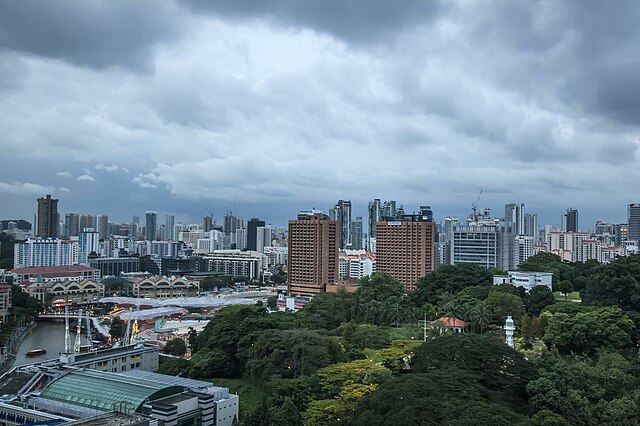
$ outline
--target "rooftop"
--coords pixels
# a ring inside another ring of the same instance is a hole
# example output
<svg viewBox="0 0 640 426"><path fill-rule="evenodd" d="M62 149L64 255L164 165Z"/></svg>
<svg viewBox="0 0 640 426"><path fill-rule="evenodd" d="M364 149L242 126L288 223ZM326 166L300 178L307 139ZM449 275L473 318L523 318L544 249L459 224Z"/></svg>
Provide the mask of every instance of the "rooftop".
<svg viewBox="0 0 640 426"><path fill-rule="evenodd" d="M96 370L80 369L69 371L47 385L40 395L41 398L84 407L106 412L111 411L115 408L122 408L128 412L138 411L146 400L152 400L179 393L183 391L185 387L167 385L162 383L133 377L128 377Z"/></svg>

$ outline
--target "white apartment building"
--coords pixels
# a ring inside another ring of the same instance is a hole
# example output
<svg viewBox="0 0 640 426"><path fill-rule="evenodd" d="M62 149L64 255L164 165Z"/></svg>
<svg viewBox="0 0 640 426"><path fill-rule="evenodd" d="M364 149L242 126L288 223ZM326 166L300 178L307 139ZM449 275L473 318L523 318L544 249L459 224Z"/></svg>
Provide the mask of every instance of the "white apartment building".
<svg viewBox="0 0 640 426"><path fill-rule="evenodd" d="M221 273L226 276L237 277L247 277L251 280L256 280L260 278L261 271L266 268L267 262L267 257L262 253L254 251L226 250L220 250L207 254L204 258L208 264L208 271Z"/></svg>
<svg viewBox="0 0 640 426"><path fill-rule="evenodd" d="M534 255L535 240L534 236L518 235L515 238L515 248L516 252L515 257L515 265L516 267L523 263L530 257Z"/></svg>
<svg viewBox="0 0 640 426"><path fill-rule="evenodd" d="M37 238L15 243L14 262L14 268L29 267L62 266L74 265L78 263L78 242L49 238Z"/></svg>

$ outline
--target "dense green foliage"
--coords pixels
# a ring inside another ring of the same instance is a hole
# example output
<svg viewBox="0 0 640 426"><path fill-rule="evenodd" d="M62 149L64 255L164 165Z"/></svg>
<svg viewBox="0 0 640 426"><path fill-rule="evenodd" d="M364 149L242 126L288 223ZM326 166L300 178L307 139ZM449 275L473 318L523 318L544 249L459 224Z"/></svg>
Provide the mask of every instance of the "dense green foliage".
<svg viewBox="0 0 640 426"><path fill-rule="evenodd" d="M177 356L181 356L185 355L186 351L186 344L182 338L175 338L168 341L164 347L163 352L167 354Z"/></svg>
<svg viewBox="0 0 640 426"><path fill-rule="evenodd" d="M555 299L550 289L538 286L528 293L511 285L491 285L494 272L468 265L444 266L421 280L415 293L408 292L393 278L380 272L362 280L359 289L353 293L320 294L298 313L270 313L262 306L234 306L221 309L205 330L192 338L192 360L163 361L163 371L210 379L217 383L238 383L242 397L239 424L248 425L504 425L570 425L635 424L640 415L640 359L638 353L640 314L640 255L620 259L608 265L563 263L557 256L542 252L521 265L521 269L554 272L554 286L561 290L575 289L581 291L582 303ZM469 322L469 333L457 333L432 327L425 343L417 323L426 316L428 320L451 316ZM516 351L506 346L501 328L508 314L516 321Z"/></svg>
<svg viewBox="0 0 640 426"><path fill-rule="evenodd" d="M13 268L14 256L15 239L10 235L4 232L0 232L0 269L4 269L8 270Z"/></svg>

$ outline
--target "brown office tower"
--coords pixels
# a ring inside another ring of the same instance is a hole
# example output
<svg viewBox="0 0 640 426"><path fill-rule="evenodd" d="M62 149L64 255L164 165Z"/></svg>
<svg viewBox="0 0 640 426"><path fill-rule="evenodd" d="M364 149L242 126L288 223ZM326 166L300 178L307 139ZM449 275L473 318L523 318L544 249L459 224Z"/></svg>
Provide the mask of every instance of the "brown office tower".
<svg viewBox="0 0 640 426"><path fill-rule="evenodd" d="M327 215L315 210L300 211L297 220L289 220L288 249L288 289L290 295L312 296L325 291L327 284L334 284L338 278L338 247L339 243L338 222L329 219Z"/></svg>
<svg viewBox="0 0 640 426"><path fill-rule="evenodd" d="M435 269L434 243L435 233L435 226L430 208L422 205L420 214L402 215L397 220L381 221L376 223L376 272L386 272L404 284L407 289L412 290L416 289L417 281Z"/></svg>
<svg viewBox="0 0 640 426"><path fill-rule="evenodd" d="M57 209L58 199L52 199L50 194L45 197L36 199L38 203L37 216L37 220L36 237L44 237L57 238L58 234L58 211Z"/></svg>

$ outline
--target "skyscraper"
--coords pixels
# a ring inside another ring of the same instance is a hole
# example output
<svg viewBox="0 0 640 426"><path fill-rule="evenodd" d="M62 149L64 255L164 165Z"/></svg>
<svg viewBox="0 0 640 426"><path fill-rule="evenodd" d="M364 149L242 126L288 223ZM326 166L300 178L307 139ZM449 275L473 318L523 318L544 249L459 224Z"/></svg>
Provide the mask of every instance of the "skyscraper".
<svg viewBox="0 0 640 426"><path fill-rule="evenodd" d="M99 249L99 244L100 234L92 228L85 228L79 233L78 246L78 263L83 264L88 264L88 258L89 254L94 253L98 253Z"/></svg>
<svg viewBox="0 0 640 426"><path fill-rule="evenodd" d="M146 211L145 232L145 239L148 241L153 241L156 239L157 225L157 212L153 211Z"/></svg>
<svg viewBox="0 0 640 426"><path fill-rule="evenodd" d="M420 278L433 271L435 267L435 225L432 220L431 210L425 207L420 214L406 214L396 220L384 220L377 223L376 236L376 271L388 273L402 283L409 290L415 289Z"/></svg>
<svg viewBox="0 0 640 426"><path fill-rule="evenodd" d="M359 250L363 248L363 222L362 217L358 216L355 220L352 221L351 226L351 248L355 250Z"/></svg>
<svg viewBox="0 0 640 426"><path fill-rule="evenodd" d="M81 231L86 228L96 228L95 217L95 216L87 214L81 214L79 217L79 231Z"/></svg>
<svg viewBox="0 0 640 426"><path fill-rule="evenodd" d="M213 217L212 215L210 216L205 216L203 219L203 228L204 232L208 232L212 230L213 228Z"/></svg>
<svg viewBox="0 0 640 426"><path fill-rule="evenodd" d="M224 218L224 233L226 236L230 236L234 235L237 228L237 219L234 215L233 217L232 211L228 211Z"/></svg>
<svg viewBox="0 0 640 426"><path fill-rule="evenodd" d="M38 205L37 214L37 231L36 235L39 237L50 238L58 238L58 225L59 219L57 207L58 205L58 199L53 199L50 194L45 197L39 198L37 200Z"/></svg>
<svg viewBox="0 0 640 426"><path fill-rule="evenodd" d="M513 232L517 235L525 235L525 207L524 203L510 203L505 205L505 214L504 218L505 222L513 224Z"/></svg>
<svg viewBox="0 0 640 426"><path fill-rule="evenodd" d="M561 230L564 232L578 232L579 227L578 226L578 212L576 209L568 208L565 212L562 217Z"/></svg>
<svg viewBox="0 0 640 426"><path fill-rule="evenodd" d="M288 246L288 290L290 295L299 295L312 296L325 291L328 284L334 284L338 278L338 264L339 238L338 221L330 220L327 215L315 210L308 210L299 212L298 219L289 221Z"/></svg>
<svg viewBox="0 0 640 426"><path fill-rule="evenodd" d="M339 243L341 249L351 248L351 216L352 208L351 201L347 200L339 200L336 204L330 211L329 218L338 222L339 228Z"/></svg>
<svg viewBox="0 0 640 426"><path fill-rule="evenodd" d="M376 226L377 222L381 220L381 199L375 199L368 203L368 222L367 235L368 245L367 249L373 251L373 248L376 237Z"/></svg>
<svg viewBox="0 0 640 426"><path fill-rule="evenodd" d="M175 229L175 215L166 213L165 218L165 237L167 240L174 241L176 240Z"/></svg>
<svg viewBox="0 0 640 426"><path fill-rule="evenodd" d="M539 239L538 219L537 214L525 214L524 221L524 235L533 237L536 245Z"/></svg>
<svg viewBox="0 0 640 426"><path fill-rule="evenodd" d="M247 237L246 248L247 250L256 251L257 249L257 228L266 226L264 221L254 217L249 220L247 224Z"/></svg>
<svg viewBox="0 0 640 426"><path fill-rule="evenodd" d="M79 215L72 213L67 213L65 216L64 232L63 235L66 239L72 236L78 236L79 232Z"/></svg>
<svg viewBox="0 0 640 426"><path fill-rule="evenodd" d="M629 241L640 241L640 203L633 203L628 205L628 223L627 221L628 229L628 235L627 237Z"/></svg>
<svg viewBox="0 0 640 426"><path fill-rule="evenodd" d="M99 233L100 239L107 239L109 236L109 224L108 215L104 214L99 214L97 217L97 230Z"/></svg>

